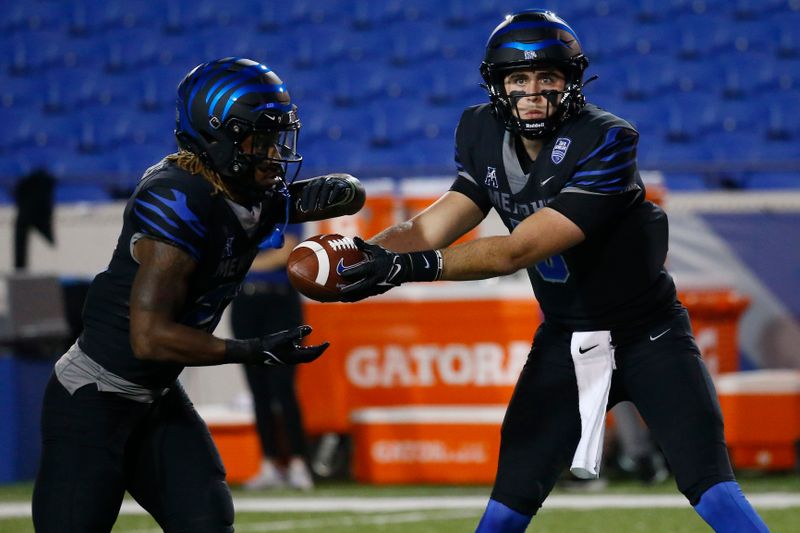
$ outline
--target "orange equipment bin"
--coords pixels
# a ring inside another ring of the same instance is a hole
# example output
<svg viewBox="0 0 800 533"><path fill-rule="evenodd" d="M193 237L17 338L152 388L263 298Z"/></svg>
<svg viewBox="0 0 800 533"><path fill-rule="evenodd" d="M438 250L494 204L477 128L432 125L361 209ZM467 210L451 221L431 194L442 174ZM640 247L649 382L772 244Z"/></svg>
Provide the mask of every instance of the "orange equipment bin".
<svg viewBox="0 0 800 533"><path fill-rule="evenodd" d="M797 444L800 439L800 370L762 370L724 374L717 377L715 381L724 417L726 441L729 448L732 461L736 468L753 468L769 470L789 470L798 466Z"/></svg>
<svg viewBox="0 0 800 533"><path fill-rule="evenodd" d="M712 375L739 371L738 328L739 319L749 304L749 299L730 289L685 289L680 291L679 298L689 311L694 335L706 365Z"/></svg>
<svg viewBox="0 0 800 533"><path fill-rule="evenodd" d="M389 408L374 408L357 410L353 412L354 478L360 482L393 484L430 482L460 484L468 483L489 484L495 477L500 441L500 427L505 410L505 405L476 405L472 406L424 406Z"/></svg>
<svg viewBox="0 0 800 533"><path fill-rule="evenodd" d="M213 440L218 449L226 470L226 479L231 484L240 484L256 475L260 470L262 458L262 450L252 414L234 411L216 406L197 406L198 412L209 428Z"/></svg>
<svg viewBox="0 0 800 533"><path fill-rule="evenodd" d="M305 320L315 328L311 339L330 341L331 345L325 355L312 364L298 366L297 389L307 431L312 434L350 432L350 412L360 408L405 405L435 405L504 404L508 402L518 375L528 355L534 332L540 322L539 309L528 288L512 283L487 286L482 282L449 283L406 285L379 297L353 304L305 302Z"/></svg>

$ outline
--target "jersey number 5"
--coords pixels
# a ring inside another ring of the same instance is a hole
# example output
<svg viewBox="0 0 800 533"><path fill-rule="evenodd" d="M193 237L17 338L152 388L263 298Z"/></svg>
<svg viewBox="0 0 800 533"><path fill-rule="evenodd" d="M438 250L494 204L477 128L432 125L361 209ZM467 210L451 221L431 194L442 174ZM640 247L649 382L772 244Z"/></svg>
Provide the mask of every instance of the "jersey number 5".
<svg viewBox="0 0 800 533"><path fill-rule="evenodd" d="M569 277L570 273L567 265L564 259L561 255L556 255L536 264L535 267L541 278L545 281L553 283L565 283ZM509 217L513 230L521 221Z"/></svg>
<svg viewBox="0 0 800 533"><path fill-rule="evenodd" d="M565 283L567 280L570 274L568 267L564 259L561 255L556 255L534 265L537 271L543 280L554 283Z"/></svg>

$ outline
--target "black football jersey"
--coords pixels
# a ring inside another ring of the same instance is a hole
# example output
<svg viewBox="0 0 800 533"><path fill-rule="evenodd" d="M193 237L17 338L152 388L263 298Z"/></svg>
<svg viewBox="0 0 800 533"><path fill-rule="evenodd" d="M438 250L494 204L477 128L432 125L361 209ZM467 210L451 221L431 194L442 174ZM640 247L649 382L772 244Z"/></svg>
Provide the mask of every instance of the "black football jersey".
<svg viewBox="0 0 800 533"><path fill-rule="evenodd" d="M84 330L79 340L82 349L106 369L135 383L148 387L169 387L184 367L178 364L138 360L134 357L129 338L129 305L131 288L139 266L132 255L133 243L143 237L156 239L180 248L198 262L189 282L187 298L179 317L179 323L211 333L220 320L223 311L235 294L258 251L258 245L285 216L285 200L280 194L262 202L260 216L248 232L223 194L214 194L213 186L200 175L194 175L165 160L147 170L127 204L124 213L122 231L107 270L97 275L90 286L83 312Z"/></svg>
<svg viewBox="0 0 800 533"><path fill-rule="evenodd" d="M625 328L643 324L676 304L674 282L663 267L667 251L668 229L666 215L659 207L644 199L645 190L637 168L636 153L639 133L627 122L593 105L586 105L581 112L567 120L544 144L536 160L531 162L520 142L493 114L488 104L465 109L456 132L456 159L458 175L451 189L469 197L486 213L494 207L510 232L529 215L545 207L555 209L573 221L587 235L584 242L527 269L528 275L546 320L572 330L599 330Z"/></svg>

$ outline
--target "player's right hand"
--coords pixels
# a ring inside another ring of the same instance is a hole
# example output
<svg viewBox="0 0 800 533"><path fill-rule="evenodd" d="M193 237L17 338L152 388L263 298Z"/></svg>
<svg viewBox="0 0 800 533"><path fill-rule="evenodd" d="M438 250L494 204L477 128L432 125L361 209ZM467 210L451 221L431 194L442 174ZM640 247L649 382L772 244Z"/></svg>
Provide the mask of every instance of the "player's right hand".
<svg viewBox="0 0 800 533"><path fill-rule="evenodd" d="M401 254L390 251L378 245L368 243L355 236L354 241L357 247L367 255L368 259L342 273L343 278L352 282L340 290L342 302L356 302L369 297L381 294L407 281L410 264L409 254Z"/></svg>

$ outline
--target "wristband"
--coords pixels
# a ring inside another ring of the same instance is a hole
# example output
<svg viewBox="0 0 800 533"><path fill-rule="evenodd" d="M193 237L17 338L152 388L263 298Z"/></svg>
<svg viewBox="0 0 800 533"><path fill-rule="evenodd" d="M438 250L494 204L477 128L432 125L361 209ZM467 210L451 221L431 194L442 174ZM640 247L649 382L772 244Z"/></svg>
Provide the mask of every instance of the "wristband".
<svg viewBox="0 0 800 533"><path fill-rule="evenodd" d="M236 339L225 339L225 346L224 363L232 363L255 364L262 363L264 358L261 347L261 339L246 339L242 340Z"/></svg>
<svg viewBox="0 0 800 533"><path fill-rule="evenodd" d="M408 281L437 281L441 276L443 266L442 255L439 250L427 250L419 252L413 252L405 254L409 259L410 265L410 271L408 277Z"/></svg>

